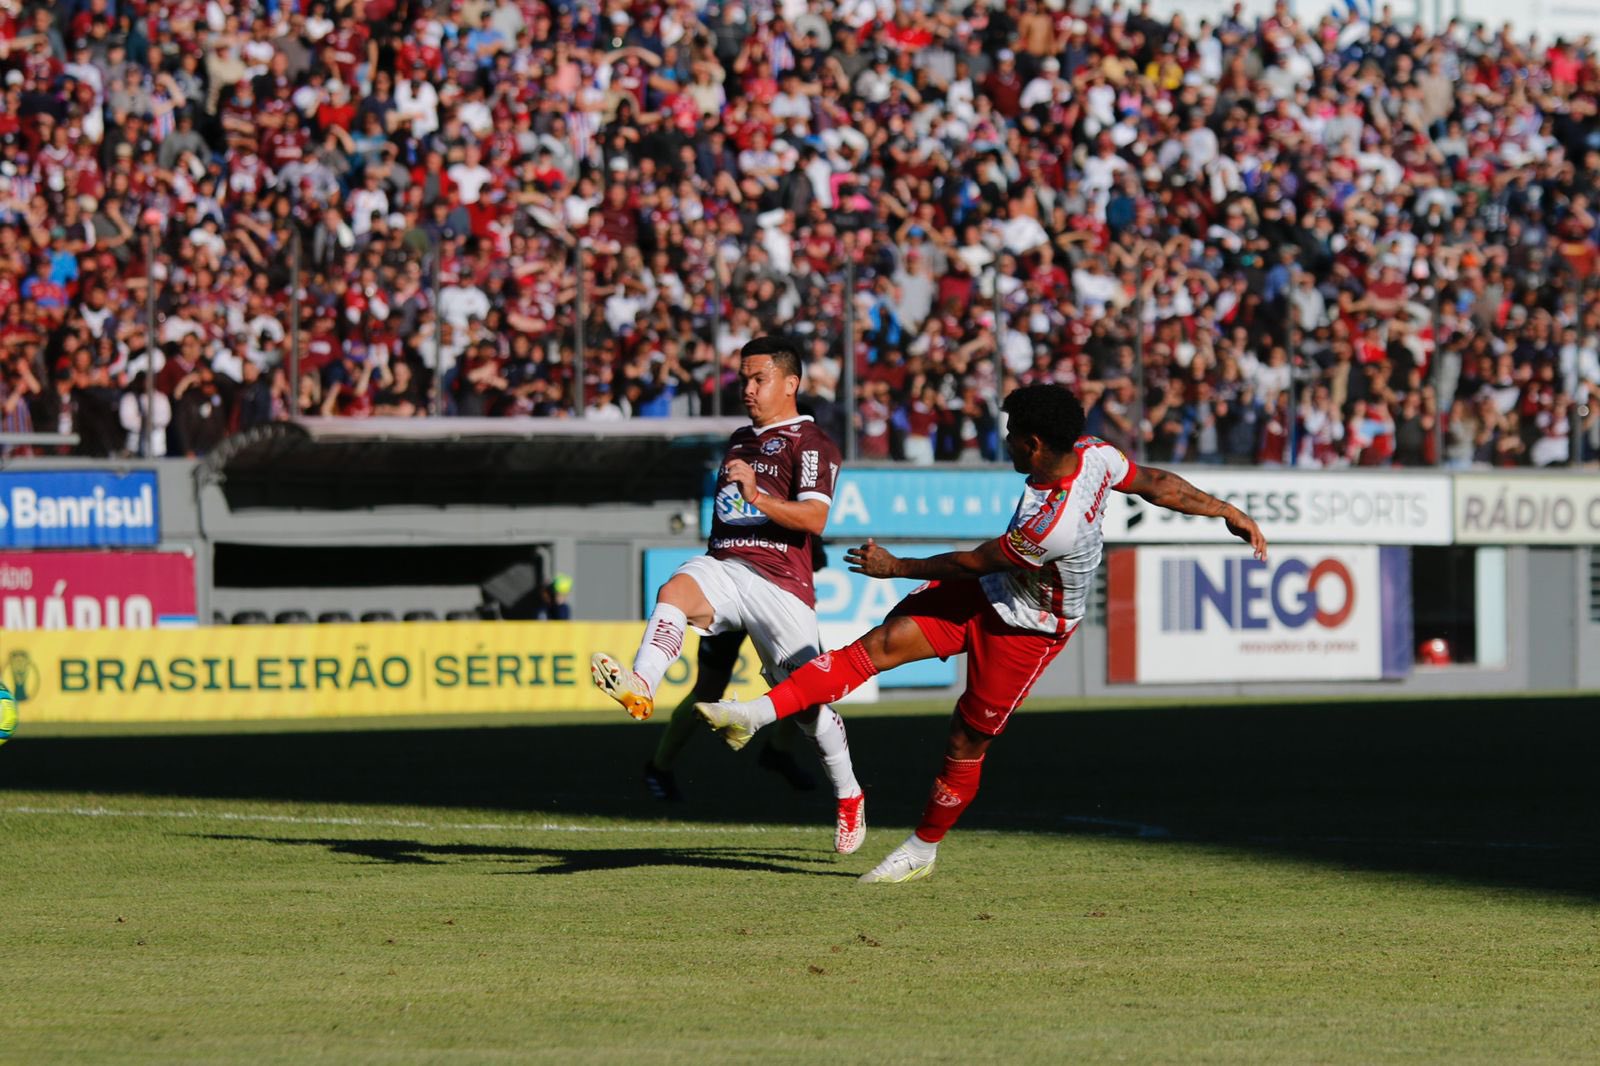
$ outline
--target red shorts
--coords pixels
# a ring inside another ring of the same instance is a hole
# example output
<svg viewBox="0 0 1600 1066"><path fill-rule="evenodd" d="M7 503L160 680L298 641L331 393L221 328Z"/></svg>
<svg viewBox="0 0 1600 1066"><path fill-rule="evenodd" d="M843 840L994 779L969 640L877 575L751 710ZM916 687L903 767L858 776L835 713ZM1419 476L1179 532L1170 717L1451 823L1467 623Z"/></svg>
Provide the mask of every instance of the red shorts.
<svg viewBox="0 0 1600 1066"><path fill-rule="evenodd" d="M1040 675L1066 644L1070 635L1048 634L1016 627L1003 622L991 607L977 579L963 579L946 582L932 582L907 596L891 611L889 617L905 616L914 621L942 660L964 651L968 655L966 688L956 707L964 720L974 731L993 736L1001 733L1012 712L1020 705Z"/></svg>

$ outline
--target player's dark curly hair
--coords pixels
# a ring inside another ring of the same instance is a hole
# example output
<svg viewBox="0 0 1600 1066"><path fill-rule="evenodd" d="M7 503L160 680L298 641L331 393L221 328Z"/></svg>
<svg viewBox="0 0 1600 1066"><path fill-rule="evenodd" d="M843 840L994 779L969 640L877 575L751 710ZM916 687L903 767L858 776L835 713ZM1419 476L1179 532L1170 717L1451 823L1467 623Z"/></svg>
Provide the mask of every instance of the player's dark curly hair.
<svg viewBox="0 0 1600 1066"><path fill-rule="evenodd" d="M787 335L774 334L754 338L743 346L740 352L741 359L757 356L770 356L778 370L787 376L802 377L802 347L800 341Z"/></svg>
<svg viewBox="0 0 1600 1066"><path fill-rule="evenodd" d="M1009 418L1008 433L1017 436L1037 436L1048 448L1061 453L1069 452L1083 433L1086 421L1085 411L1076 395L1069 389L1059 384L1043 383L1018 387L1006 396L1002 406Z"/></svg>

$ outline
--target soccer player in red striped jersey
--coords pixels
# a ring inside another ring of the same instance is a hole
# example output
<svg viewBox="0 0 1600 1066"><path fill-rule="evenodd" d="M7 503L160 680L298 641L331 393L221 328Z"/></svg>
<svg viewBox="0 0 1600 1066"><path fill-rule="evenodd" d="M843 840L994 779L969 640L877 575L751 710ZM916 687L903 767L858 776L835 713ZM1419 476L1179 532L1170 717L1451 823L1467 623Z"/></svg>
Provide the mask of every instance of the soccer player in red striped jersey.
<svg viewBox="0 0 1600 1066"><path fill-rule="evenodd" d="M887 619L850 646L812 659L758 701L701 703L697 711L734 748L742 747L759 728L810 706L836 700L881 671L918 660L967 653L967 685L953 716L944 763L916 831L861 880L892 883L921 879L933 870L938 845L976 795L984 754L1038 678L1063 647L1082 618L1103 545L1102 525L1108 492L1124 491L1180 513L1219 517L1263 559L1267 544L1255 522L1238 508L1201 491L1171 472L1135 465L1118 448L1083 434L1085 411L1072 391L1053 383L1021 387L1006 397L1007 442L1016 470L1029 476L1006 533L975 548L922 559L901 559L870 541L846 554L852 570L872 577L925 579L928 583L899 602Z"/></svg>

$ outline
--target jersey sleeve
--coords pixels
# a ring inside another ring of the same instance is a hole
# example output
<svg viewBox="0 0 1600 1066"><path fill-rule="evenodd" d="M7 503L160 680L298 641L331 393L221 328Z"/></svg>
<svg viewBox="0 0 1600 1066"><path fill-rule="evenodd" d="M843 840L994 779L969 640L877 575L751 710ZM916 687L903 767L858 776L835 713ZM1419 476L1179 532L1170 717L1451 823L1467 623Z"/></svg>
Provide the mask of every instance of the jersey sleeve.
<svg viewBox="0 0 1600 1066"><path fill-rule="evenodd" d="M1117 491L1128 492L1138 471L1137 464L1113 444L1101 444L1095 448L1112 473L1112 488Z"/></svg>
<svg viewBox="0 0 1600 1066"><path fill-rule="evenodd" d="M793 484L796 501L819 500L831 506L841 463L840 451L826 435L817 430L802 436L795 451Z"/></svg>

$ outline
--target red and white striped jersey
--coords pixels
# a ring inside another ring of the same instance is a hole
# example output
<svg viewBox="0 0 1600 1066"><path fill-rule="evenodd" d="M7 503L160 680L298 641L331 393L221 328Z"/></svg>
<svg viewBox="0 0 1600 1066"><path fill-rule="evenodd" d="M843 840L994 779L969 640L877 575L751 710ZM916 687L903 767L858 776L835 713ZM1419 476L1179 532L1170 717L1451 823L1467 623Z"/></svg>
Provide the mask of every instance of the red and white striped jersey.
<svg viewBox="0 0 1600 1066"><path fill-rule="evenodd" d="M985 575L980 582L992 606L1004 622L1023 629L1065 635L1083 618L1095 571L1101 562L1103 545L1102 527L1107 494L1112 490L1126 491L1136 472L1135 464L1113 445L1094 437L1081 437L1075 445L1080 462L1074 475L1042 486L1027 482L1001 546L1015 569Z"/></svg>

